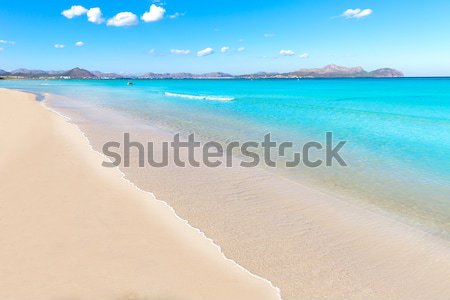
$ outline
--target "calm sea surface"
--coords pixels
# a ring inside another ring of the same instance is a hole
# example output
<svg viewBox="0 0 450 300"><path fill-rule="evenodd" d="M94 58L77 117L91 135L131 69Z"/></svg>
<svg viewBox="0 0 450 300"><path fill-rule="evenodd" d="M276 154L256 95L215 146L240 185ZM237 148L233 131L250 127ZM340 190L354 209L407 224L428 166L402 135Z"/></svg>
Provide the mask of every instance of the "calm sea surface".
<svg viewBox="0 0 450 300"><path fill-rule="evenodd" d="M321 167L313 169L302 166L291 169L274 170L294 180L301 180L328 192L346 195L357 201L397 215L425 227L437 235L450 236L450 78L403 78L396 79L249 80L135 80L134 85L128 86L124 80L29 80L17 81L1 80L0 87L20 89L41 94L48 93L69 97L81 103L86 103L119 111L130 117L130 121L139 120L173 132L194 133L203 140L232 141L261 141L267 132L277 141L292 141L299 147L306 141L324 142L326 132L332 132L335 141L346 140L346 144L341 153L349 167Z"/></svg>

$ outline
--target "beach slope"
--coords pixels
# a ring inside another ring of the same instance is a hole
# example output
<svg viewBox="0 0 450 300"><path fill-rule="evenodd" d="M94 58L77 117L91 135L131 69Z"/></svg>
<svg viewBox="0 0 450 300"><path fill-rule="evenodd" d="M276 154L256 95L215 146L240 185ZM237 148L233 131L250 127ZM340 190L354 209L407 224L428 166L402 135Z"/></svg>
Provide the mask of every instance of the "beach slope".
<svg viewBox="0 0 450 300"><path fill-rule="evenodd" d="M139 190L123 178L119 170L101 167L103 157L92 149L86 139L78 128L36 101L33 95L0 88L0 133L2 137L0 152L0 299L197 299L246 299L279 299L278 291L267 281L253 275L222 255L219 248L198 231L176 216L171 208L148 193Z"/></svg>

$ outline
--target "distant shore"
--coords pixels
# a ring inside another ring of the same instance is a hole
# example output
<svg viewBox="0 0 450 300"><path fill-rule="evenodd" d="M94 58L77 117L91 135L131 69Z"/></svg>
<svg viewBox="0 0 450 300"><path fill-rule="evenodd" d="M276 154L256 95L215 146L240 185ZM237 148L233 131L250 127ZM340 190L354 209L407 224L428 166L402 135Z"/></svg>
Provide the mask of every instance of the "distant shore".
<svg viewBox="0 0 450 300"><path fill-rule="evenodd" d="M0 77L20 79L121 79L281 79L326 78L389 78L404 77L403 72L390 68L383 68L372 71L367 71L360 67L345 67L332 64L321 68L300 69L292 72L261 72L249 74L235 75L222 72L214 72L199 74L185 72L177 73L155 73L151 72L138 75L110 73L106 73L98 71L91 71L77 67L66 71L48 71L40 70L18 69L10 72L0 69Z"/></svg>

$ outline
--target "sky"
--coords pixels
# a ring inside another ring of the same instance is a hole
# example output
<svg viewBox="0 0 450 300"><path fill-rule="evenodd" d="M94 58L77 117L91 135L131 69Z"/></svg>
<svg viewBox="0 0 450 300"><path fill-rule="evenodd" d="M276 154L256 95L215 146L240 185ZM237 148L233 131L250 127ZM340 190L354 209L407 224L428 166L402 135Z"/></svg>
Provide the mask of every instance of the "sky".
<svg viewBox="0 0 450 300"><path fill-rule="evenodd" d="M165 72L186 72L199 73L220 71L235 74L242 74L261 71L276 72L293 71L302 68L321 67L330 63L347 66L361 66L367 70L388 67L399 69L409 76L450 76L450 0L417 1L391 0L279 0L275 1L255 0L161 0L157 1L141 0L0 0L0 69L11 70L19 68L54 70L64 70L77 67L108 72L126 73Z"/></svg>

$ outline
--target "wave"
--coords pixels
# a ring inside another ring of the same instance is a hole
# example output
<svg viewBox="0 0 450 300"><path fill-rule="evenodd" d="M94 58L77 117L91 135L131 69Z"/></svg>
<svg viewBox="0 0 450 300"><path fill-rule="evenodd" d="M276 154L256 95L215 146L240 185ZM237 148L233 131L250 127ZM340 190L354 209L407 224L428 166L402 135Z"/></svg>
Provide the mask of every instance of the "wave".
<svg viewBox="0 0 450 300"><path fill-rule="evenodd" d="M43 86L67 86L67 84L62 84L46 83L41 83L38 85Z"/></svg>
<svg viewBox="0 0 450 300"><path fill-rule="evenodd" d="M220 101L231 101L235 99L236 98L231 97L213 96L192 95L188 94L182 94L169 92L165 92L164 95L166 96L173 97L177 97L189 99L201 100Z"/></svg>

